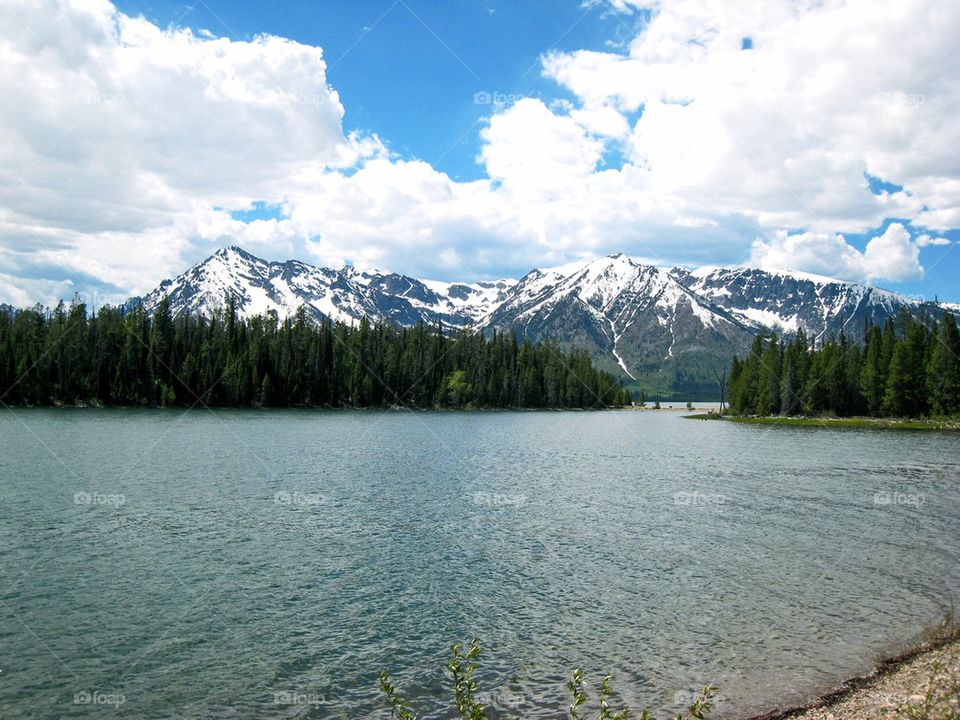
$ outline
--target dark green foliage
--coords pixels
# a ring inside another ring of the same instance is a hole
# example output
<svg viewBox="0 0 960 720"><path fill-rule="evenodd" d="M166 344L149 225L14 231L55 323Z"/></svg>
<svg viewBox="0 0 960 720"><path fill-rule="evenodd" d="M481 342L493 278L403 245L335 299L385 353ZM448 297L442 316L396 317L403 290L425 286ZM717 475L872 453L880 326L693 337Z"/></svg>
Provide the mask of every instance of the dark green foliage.
<svg viewBox="0 0 960 720"><path fill-rule="evenodd" d="M940 324L939 330L933 343L927 374L929 396L933 415L950 416L960 414L960 335L954 316L946 316Z"/></svg>
<svg viewBox="0 0 960 720"><path fill-rule="evenodd" d="M853 342L843 333L816 346L808 345L802 332L789 343L757 337L746 359L734 359L730 374L730 407L738 415L878 416L895 417L956 416L960 411L960 335L955 318L947 312L939 319L901 317L887 322L884 328L869 326L864 329L862 342Z"/></svg>
<svg viewBox="0 0 960 720"><path fill-rule="evenodd" d="M587 408L629 405L630 393L611 375L596 369L585 351L562 352L554 343L519 343L513 335L496 334L491 337L465 331L450 335L441 327L396 328L363 320L357 326L313 322L303 311L281 322L273 315L240 320L233 303L212 318L188 315L172 316L165 300L149 318L141 308L126 312L107 306L92 318L80 302L47 311L40 307L0 314L0 401L10 405L116 405L244 407L264 406L379 407L393 406L438 407L532 407Z"/></svg>

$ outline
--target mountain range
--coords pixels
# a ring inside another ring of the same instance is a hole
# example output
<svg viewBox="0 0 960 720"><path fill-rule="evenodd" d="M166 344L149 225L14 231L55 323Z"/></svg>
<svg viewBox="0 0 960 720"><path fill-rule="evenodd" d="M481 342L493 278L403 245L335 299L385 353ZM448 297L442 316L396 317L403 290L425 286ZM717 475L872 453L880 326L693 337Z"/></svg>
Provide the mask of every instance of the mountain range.
<svg viewBox="0 0 960 720"><path fill-rule="evenodd" d="M511 332L534 341L549 339L587 349L600 366L623 375L627 382L656 393L716 394L718 373L724 372L734 354L743 354L758 333L795 334L801 327L811 338L824 338L842 331L859 332L866 320L879 324L903 311L915 314L958 310L957 306L943 306L865 285L791 271L768 271L747 267L686 269L645 265L619 254L550 269L534 269L522 278L464 283L423 280L399 274L345 267L335 269L316 267L299 261L269 262L236 247L221 250L145 296L129 301L152 312L163 298L168 296L172 313L213 313L232 295L239 315L246 316L275 312L279 318L291 316L302 307L314 318L354 323L364 316L401 326L442 323L445 328Z"/></svg>

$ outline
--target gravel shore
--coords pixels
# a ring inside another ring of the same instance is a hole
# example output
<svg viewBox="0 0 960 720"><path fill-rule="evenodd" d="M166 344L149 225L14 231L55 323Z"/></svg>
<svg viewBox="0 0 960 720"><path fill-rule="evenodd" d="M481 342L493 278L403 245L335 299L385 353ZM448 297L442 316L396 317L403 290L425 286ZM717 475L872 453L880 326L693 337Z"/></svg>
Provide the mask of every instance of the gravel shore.
<svg viewBox="0 0 960 720"><path fill-rule="evenodd" d="M934 648L922 648L905 656L888 661L870 676L849 681L841 688L807 707L772 713L761 717L765 720L894 720L954 720L960 717L960 639Z"/></svg>

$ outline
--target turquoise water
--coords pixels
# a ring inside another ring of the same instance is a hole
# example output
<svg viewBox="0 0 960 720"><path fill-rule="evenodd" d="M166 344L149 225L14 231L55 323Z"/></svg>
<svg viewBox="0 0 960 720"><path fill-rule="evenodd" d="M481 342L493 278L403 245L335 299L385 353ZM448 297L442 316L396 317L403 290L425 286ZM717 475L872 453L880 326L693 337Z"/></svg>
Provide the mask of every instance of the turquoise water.
<svg viewBox="0 0 960 720"><path fill-rule="evenodd" d="M0 421L0 717L385 717L376 687L378 670L387 669L427 716L444 716L442 670L448 644L477 635L486 649L479 678L499 716L557 717L569 670L582 665L590 679L611 671L618 700L635 708L674 709L707 682L720 685L719 716L735 717L813 696L914 638L960 587L960 436L947 434L744 426L682 419L678 413L490 413L253 411L3 410Z"/></svg>

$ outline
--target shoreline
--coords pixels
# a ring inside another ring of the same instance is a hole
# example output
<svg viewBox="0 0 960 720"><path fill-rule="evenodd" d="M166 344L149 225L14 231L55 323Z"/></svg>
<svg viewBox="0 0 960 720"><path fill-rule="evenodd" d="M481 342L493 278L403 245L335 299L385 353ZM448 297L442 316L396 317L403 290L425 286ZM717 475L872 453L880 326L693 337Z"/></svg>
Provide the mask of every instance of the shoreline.
<svg viewBox="0 0 960 720"><path fill-rule="evenodd" d="M765 416L748 416L722 415L715 413L686 415L686 419L703 420L720 420L739 424L794 427L837 428L898 430L913 430L956 431L960 430L960 420L954 419L945 420L857 417L841 417Z"/></svg>
<svg viewBox="0 0 960 720"><path fill-rule="evenodd" d="M960 638L952 631L949 636L927 641L896 655L880 661L870 673L849 678L833 689L803 704L782 708L775 707L765 713L748 716L745 720L875 720L905 717L932 718L944 717L944 709L949 707L956 714L960 700ZM927 712L914 715L918 710Z"/></svg>

